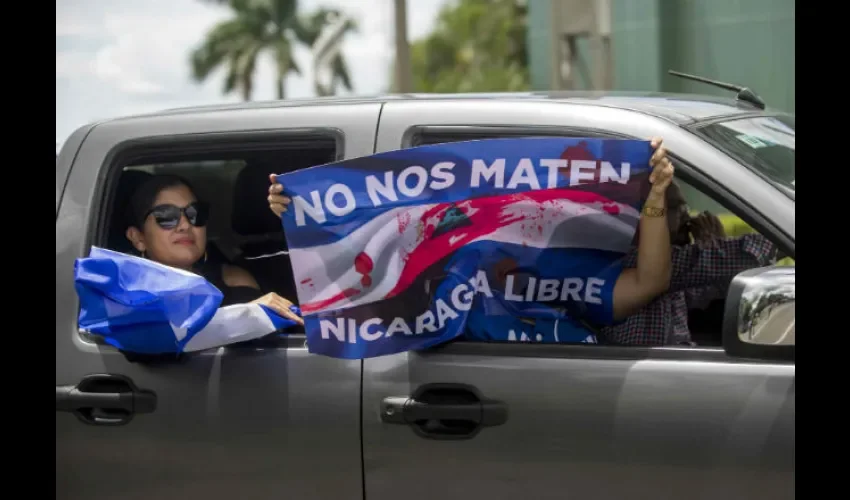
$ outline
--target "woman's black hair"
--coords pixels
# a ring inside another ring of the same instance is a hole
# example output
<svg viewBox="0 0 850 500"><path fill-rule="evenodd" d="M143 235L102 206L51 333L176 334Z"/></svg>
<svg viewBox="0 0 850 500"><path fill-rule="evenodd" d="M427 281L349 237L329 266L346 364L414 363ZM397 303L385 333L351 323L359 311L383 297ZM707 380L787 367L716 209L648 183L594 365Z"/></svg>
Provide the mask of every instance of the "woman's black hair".
<svg viewBox="0 0 850 500"><path fill-rule="evenodd" d="M144 226L144 220L148 211L152 208L155 201L158 196L163 190L175 187L183 186L187 188L197 197L194 189L190 183L184 178L176 175L168 174L162 175L154 175L139 186L130 198L128 209L127 219L129 227L135 227L141 230Z"/></svg>

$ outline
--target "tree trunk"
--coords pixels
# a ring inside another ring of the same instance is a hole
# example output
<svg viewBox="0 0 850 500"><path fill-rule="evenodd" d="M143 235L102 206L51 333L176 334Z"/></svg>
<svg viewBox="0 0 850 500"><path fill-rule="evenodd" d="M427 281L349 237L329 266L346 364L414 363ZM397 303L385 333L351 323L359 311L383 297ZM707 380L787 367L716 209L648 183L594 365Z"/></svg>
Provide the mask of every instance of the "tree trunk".
<svg viewBox="0 0 850 500"><path fill-rule="evenodd" d="M412 78L409 45L407 38L407 23L406 0L394 0L395 20L395 91L401 93L407 93L412 92Z"/></svg>
<svg viewBox="0 0 850 500"><path fill-rule="evenodd" d="M244 81L241 87L241 91L242 95L244 101L251 101L252 95L252 82L248 81Z"/></svg>
<svg viewBox="0 0 850 500"><path fill-rule="evenodd" d="M284 76L278 76L277 81L277 96L278 100L282 100L285 98L284 85Z"/></svg>

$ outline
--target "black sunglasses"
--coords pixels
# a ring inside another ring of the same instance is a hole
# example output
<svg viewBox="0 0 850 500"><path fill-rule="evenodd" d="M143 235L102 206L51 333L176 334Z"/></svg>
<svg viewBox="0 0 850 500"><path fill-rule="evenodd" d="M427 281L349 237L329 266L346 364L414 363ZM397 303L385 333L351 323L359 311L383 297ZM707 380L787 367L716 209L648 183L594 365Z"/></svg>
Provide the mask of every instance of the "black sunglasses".
<svg viewBox="0 0 850 500"><path fill-rule="evenodd" d="M158 205L149 210L145 215L144 219L153 214L156 223L163 229L173 229L178 226L182 216L185 215L190 224L197 227L202 227L206 225L209 215L209 210L208 205L202 202L194 202L182 208L172 204L168 204Z"/></svg>

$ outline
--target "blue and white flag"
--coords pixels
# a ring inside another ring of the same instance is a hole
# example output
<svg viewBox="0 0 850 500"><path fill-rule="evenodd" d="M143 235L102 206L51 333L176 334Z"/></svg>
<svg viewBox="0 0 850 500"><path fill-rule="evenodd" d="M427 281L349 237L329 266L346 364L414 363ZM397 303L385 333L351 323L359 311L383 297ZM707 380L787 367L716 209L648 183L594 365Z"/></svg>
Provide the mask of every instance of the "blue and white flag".
<svg viewBox="0 0 850 500"><path fill-rule="evenodd" d="M237 304L219 308L223 295L216 287L201 276L142 258L92 246L90 257L78 259L75 264L75 287L80 300L79 328L102 337L107 343L123 351L142 354L165 354L197 351L255 339L295 325L294 321L280 316L269 308L256 304ZM293 312L300 314L298 308L292 308Z"/></svg>
<svg viewBox="0 0 850 500"><path fill-rule="evenodd" d="M640 184L647 181L652 150L649 141L555 138L485 140L432 145L395 151L315 167L277 176L294 203L282 217L310 351L338 358L357 359L425 348L463 336L482 340L554 342L596 342L594 333L584 325L612 324L612 290L621 270L621 259L632 243L642 203Z"/></svg>

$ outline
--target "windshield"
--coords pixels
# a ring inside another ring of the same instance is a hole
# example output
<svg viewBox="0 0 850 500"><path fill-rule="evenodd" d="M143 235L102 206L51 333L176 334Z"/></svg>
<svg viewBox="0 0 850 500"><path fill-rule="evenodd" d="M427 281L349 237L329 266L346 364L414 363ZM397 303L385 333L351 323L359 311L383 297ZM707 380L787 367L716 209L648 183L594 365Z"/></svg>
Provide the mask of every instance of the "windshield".
<svg viewBox="0 0 850 500"><path fill-rule="evenodd" d="M795 120L793 116L773 116L738 119L714 123L698 128L696 132L747 166L759 172L781 187L795 191Z"/></svg>

